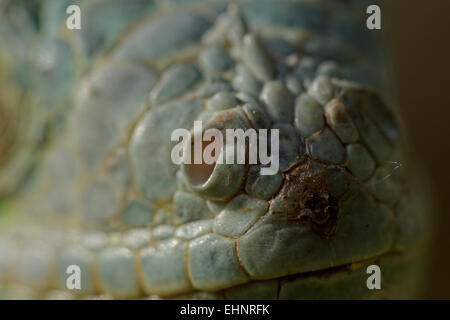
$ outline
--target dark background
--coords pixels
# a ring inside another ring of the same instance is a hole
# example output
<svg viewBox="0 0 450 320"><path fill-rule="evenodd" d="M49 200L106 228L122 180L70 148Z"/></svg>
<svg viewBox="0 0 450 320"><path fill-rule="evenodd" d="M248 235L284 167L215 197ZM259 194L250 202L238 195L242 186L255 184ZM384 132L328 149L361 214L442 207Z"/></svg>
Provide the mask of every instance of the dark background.
<svg viewBox="0 0 450 320"><path fill-rule="evenodd" d="M431 274L431 279L425 298L450 299L450 214L449 210L450 192L450 57L450 0L385 0L381 6L382 28L387 37L394 74L399 105L407 135L410 155L421 162L432 182L432 191L435 201L437 218L437 230Z"/></svg>

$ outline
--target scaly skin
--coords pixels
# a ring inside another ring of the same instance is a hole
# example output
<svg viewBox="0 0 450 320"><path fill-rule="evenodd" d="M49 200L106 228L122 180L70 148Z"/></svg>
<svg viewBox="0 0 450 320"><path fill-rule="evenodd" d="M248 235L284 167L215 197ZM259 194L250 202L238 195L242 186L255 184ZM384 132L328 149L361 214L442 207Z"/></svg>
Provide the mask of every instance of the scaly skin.
<svg viewBox="0 0 450 320"><path fill-rule="evenodd" d="M389 81L376 34L365 29L365 8L360 1L244 1L228 6L226 2L118 1L79 1L82 13L82 31L69 31L65 27L67 1L43 1L21 13L22 20L9 19L17 6L3 1L4 26L23 25L22 38L7 38L8 31L1 31L6 49L1 49L1 76L12 89L1 98L3 106L20 105L24 127L5 130L11 136L24 138L12 145L0 144L5 158L0 180L4 208L0 246L0 292L3 298L106 298L321 299L328 298L363 299L416 297L425 276L423 267L429 227L429 213L411 171L404 170L399 133L390 105ZM196 118L213 128L276 128L280 130L280 170L275 176L258 176L259 165L175 166L170 159L170 133L177 128L191 129ZM382 290L367 290L367 265L378 264L382 272ZM66 290L67 266L78 265L81 270L81 290ZM19 56L25 37L35 54ZM29 73L20 72L25 65L31 65ZM5 107L3 112L11 117L15 114Z"/></svg>

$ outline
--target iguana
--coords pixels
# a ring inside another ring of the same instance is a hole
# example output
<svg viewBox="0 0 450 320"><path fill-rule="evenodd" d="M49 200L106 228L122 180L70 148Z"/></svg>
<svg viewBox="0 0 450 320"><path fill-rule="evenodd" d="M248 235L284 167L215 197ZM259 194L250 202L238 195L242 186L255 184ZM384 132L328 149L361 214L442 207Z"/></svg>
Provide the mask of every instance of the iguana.
<svg viewBox="0 0 450 320"><path fill-rule="evenodd" d="M431 215L423 196L426 191L404 159L389 65L380 31L366 29L366 7L373 2L302 0L195 1L171 0L14 1L2 0L0 4L0 158L0 296L5 299L175 298L182 299L376 299L416 297L426 277L426 257ZM203 120L211 128L234 128L279 129L280 170L274 175L260 175L261 164L174 165L169 155L175 143L169 137L176 128L191 129L195 120ZM67 6L79 5L81 14L81 30L66 28ZM372 265L381 272L381 288L370 287ZM80 273L80 288L70 288L70 270L75 266Z"/></svg>

